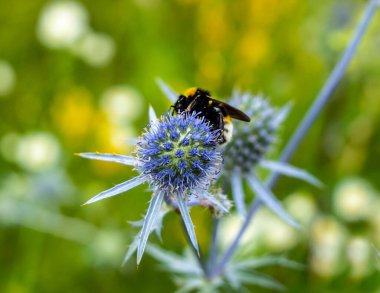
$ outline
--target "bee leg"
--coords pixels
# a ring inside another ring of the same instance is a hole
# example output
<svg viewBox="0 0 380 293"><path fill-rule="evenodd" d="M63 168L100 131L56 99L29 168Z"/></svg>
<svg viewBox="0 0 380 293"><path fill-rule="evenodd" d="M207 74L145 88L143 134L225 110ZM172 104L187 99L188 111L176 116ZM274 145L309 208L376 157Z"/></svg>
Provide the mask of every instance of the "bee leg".
<svg viewBox="0 0 380 293"><path fill-rule="evenodd" d="M170 106L171 110L171 115L174 116L176 114L176 110L174 105L172 105Z"/></svg>
<svg viewBox="0 0 380 293"><path fill-rule="evenodd" d="M220 144L224 144L226 141L224 130L225 129L224 116L220 108L214 107L215 114L217 117L215 125L215 130L219 130L220 132Z"/></svg>

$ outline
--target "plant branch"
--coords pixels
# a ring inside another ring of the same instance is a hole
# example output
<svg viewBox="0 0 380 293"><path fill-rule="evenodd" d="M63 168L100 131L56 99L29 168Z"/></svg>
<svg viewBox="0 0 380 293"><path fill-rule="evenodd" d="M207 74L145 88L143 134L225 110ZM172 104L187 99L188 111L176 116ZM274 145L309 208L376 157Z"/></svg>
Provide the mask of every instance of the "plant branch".
<svg viewBox="0 0 380 293"><path fill-rule="evenodd" d="M299 145L301 141L305 136L310 128L325 105L329 100L342 77L356 50L379 4L380 0L371 0L368 4L363 16L351 40L339 61L335 66L332 72L311 106L291 138L287 144L280 157L280 162L288 162ZM248 211L246 218L232 243L225 253L219 265L214 271L214 277L222 273L226 265L233 255L238 247L240 241L245 231L249 225L253 217L262 204L257 198L251 205ZM273 188L279 178L280 174L272 172L270 177L266 184L268 187Z"/></svg>
<svg viewBox="0 0 380 293"><path fill-rule="evenodd" d="M261 202L259 199L255 199L250 209L249 209L247 214L245 220L239 230L238 233L229 247L223 256L223 257L219 265L212 273L212 277L214 277L220 274L224 269L229 260L230 260L235 252L242 237L245 231L248 227L251 221L246 219L252 219L255 214L257 211L261 206Z"/></svg>
<svg viewBox="0 0 380 293"><path fill-rule="evenodd" d="M217 260L217 245L218 233L220 221L218 218L214 218L213 220L212 233L211 243L209 251L208 267L208 275L210 278L213 274L213 271L212 271L216 264Z"/></svg>

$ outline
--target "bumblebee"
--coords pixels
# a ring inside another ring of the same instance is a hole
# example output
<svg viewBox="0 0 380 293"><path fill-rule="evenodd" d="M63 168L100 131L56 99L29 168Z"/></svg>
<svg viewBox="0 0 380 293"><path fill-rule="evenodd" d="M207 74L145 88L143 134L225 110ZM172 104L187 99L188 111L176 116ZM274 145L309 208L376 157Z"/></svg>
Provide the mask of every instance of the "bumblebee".
<svg viewBox="0 0 380 293"><path fill-rule="evenodd" d="M232 118L247 122L250 122L250 118L246 114L226 103L213 99L208 91L196 87L190 88L180 95L174 105L170 106L173 108L173 113L181 114L186 113L197 113L198 116L204 117L205 120L209 122L212 130L220 130L220 145L230 141L232 137L233 127L231 119Z"/></svg>

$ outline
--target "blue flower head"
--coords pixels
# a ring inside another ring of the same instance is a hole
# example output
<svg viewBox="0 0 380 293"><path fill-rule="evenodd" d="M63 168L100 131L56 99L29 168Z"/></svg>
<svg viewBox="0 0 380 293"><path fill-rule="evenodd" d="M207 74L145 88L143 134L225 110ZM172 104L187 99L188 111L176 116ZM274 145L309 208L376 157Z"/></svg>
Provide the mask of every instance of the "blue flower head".
<svg viewBox="0 0 380 293"><path fill-rule="evenodd" d="M126 258L127 260L137 249L137 263L140 262L150 233L160 227L163 202L179 210L193 247L199 251L194 228L189 213L189 208L194 205L209 206L224 213L228 212L229 207L217 197L208 193L209 187L219 173L223 162L221 152L218 147L219 132L211 130L208 123L202 118L196 117L196 114L189 114L173 116L169 113L157 119L152 108L150 112L151 122L138 140L135 150L135 156L129 156L112 154L90 153L82 153L78 155L86 158L114 162L135 167L141 173L137 176L100 193L85 203L91 203L123 193L143 183L148 183L153 191L153 195L150 201L148 209L143 221L141 230L131 245Z"/></svg>
<svg viewBox="0 0 380 293"><path fill-rule="evenodd" d="M143 174L149 177L148 181L154 189L159 189L171 193L175 191L182 193L193 192L199 190L206 190L210 184L215 178L219 172L221 167L222 157L218 148L218 141L219 133L215 131L211 131L207 122L193 114L173 116L169 114L164 115L161 120L150 124L138 141L135 152L139 162L138 170Z"/></svg>
<svg viewBox="0 0 380 293"><path fill-rule="evenodd" d="M225 159L224 170L228 173L233 173L237 171L247 174L251 172L267 153L277 138L278 130L287 114L289 107L287 106L281 109L277 109L269 103L269 100L260 95L253 95L249 93L245 93L235 92L230 102L233 105L244 111L251 119L251 123L242 123L238 121L235 124L233 140L228 144L224 153Z"/></svg>

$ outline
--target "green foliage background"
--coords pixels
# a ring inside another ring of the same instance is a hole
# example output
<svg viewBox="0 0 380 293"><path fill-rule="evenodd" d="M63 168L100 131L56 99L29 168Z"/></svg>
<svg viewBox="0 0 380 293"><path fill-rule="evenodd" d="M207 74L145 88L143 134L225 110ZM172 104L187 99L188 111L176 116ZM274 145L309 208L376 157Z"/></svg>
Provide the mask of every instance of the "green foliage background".
<svg viewBox="0 0 380 293"><path fill-rule="evenodd" d="M273 104L280 106L293 100L294 106L284 128L278 150L283 145L318 92L341 53L359 19L365 1L343 0L308 1L252 0L233 1L199 0L150 0L80 1L88 14L91 31L107 34L113 41L115 51L108 61L97 66L78 55L72 47L51 48L39 39L37 32L43 9L52 1L0 1L0 58L14 69L15 83L0 99L0 292L172 292L175 288L168 275L160 270L156 262L146 255L138 271L133 261L122 267L121 262L135 231L126 221L138 220L146 209L149 196L144 186L112 199L89 206L80 206L91 196L134 175L132 170L111 164L84 161L72 154L83 151L120 152L129 153L133 150L123 141L138 134L147 122L148 105L152 104L158 114L165 112L170 105L155 83L155 78L160 77L179 92L191 86L198 86L208 89L220 99L228 97L234 87L269 96ZM379 207L379 163L380 71L379 44L380 15L377 15L336 93L296 153L292 163L308 170L326 184L322 191L288 179L282 179L275 191L282 198L297 192L311 194L317 210L316 217L327 216L342 227L346 240L359 235L371 246L380 247L380 221L375 208L364 218L348 222L334 206L335 189L339 182L361 178L371 193L373 207ZM367 264L368 272L356 277L344 243L340 251L339 270L323 277L313 268L311 257L312 238L297 235L301 239L286 252L289 257L307 265L303 272L274 268L266 271L286 285L289 292L380 292L378 264L375 251ZM115 122L104 104L104 92L116 86L123 89L133 98L125 120ZM181 251L185 244L177 216L173 214L166 219L163 234L163 246L174 251ZM207 246L210 232L210 220L207 211L195 208L193 213L201 246ZM28 140L41 134L48 141L47 152L36 164ZM93 46L87 53L96 56L101 47ZM142 111L138 118L129 116L141 105ZM251 287L256 292L270 292L263 289ZM260 253L273 253L262 248Z"/></svg>

